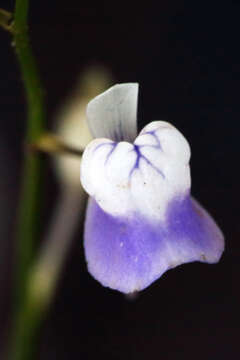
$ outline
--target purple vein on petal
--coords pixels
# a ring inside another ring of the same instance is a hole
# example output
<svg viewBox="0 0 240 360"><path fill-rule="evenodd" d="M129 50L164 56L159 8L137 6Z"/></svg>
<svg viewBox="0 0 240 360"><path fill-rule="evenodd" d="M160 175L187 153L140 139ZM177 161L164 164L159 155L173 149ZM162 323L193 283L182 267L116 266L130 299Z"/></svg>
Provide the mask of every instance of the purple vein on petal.
<svg viewBox="0 0 240 360"><path fill-rule="evenodd" d="M155 145L141 145L141 147L143 146L147 146L160 149L162 150L159 138L158 137L155 133L158 129L156 129L154 130L145 132L141 135L152 135L156 141L157 144Z"/></svg>
<svg viewBox="0 0 240 360"><path fill-rule="evenodd" d="M105 160L104 165L106 165L111 155L117 146L119 144L115 142L109 142L107 143L102 143L97 146L94 150L93 152L95 153L98 149L104 146L111 146L111 148Z"/></svg>
<svg viewBox="0 0 240 360"><path fill-rule="evenodd" d="M105 142L103 143L102 143L96 146L96 147L93 151L94 153L100 148L104 146L113 146L117 143L113 142Z"/></svg>
<svg viewBox="0 0 240 360"><path fill-rule="evenodd" d="M117 143L112 143L112 145L111 143L112 147L107 155L107 156L105 160L104 165L106 165L110 157L116 148L117 147Z"/></svg>
<svg viewBox="0 0 240 360"><path fill-rule="evenodd" d="M150 160L141 153L140 149L141 145L140 146L133 144L134 148L131 150L129 151L135 151L136 155L137 155L136 158L134 165L131 170L129 174L129 181L130 181L133 174L135 170L139 170L140 168L140 162L141 158L143 160L150 166L159 174L164 178L166 178L165 177L162 171L155 166Z"/></svg>
<svg viewBox="0 0 240 360"><path fill-rule="evenodd" d="M122 122L121 121L118 125L118 129L114 129L112 136L113 139L117 142L124 141L124 138L122 126Z"/></svg>

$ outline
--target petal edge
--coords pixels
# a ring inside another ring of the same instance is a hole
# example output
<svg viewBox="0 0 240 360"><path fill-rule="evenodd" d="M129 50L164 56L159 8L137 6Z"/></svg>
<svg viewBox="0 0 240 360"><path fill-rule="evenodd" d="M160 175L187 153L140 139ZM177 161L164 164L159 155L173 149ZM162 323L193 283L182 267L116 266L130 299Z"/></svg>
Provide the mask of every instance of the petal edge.
<svg viewBox="0 0 240 360"><path fill-rule="evenodd" d="M139 87L138 83L126 83L124 84L116 84L90 101L87 107L87 118L92 135L96 138L107 138L116 141L133 141L137 134L137 111L138 91Z"/></svg>

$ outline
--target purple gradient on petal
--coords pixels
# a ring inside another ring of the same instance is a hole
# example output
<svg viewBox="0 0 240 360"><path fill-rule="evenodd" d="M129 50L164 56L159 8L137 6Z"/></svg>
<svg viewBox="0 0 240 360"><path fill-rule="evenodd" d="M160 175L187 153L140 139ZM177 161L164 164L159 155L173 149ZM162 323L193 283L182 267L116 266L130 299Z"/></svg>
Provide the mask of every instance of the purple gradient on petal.
<svg viewBox="0 0 240 360"><path fill-rule="evenodd" d="M144 289L157 279L167 270L183 263L195 261L214 263L219 260L224 249L224 242L222 234L213 220L201 206L193 199L188 196L184 198L177 198L169 205L165 222L152 223L136 213L134 217L116 218L104 212L92 198L89 199L85 228L85 238L84 245L89 272L105 286L118 290L124 293L129 293Z"/></svg>

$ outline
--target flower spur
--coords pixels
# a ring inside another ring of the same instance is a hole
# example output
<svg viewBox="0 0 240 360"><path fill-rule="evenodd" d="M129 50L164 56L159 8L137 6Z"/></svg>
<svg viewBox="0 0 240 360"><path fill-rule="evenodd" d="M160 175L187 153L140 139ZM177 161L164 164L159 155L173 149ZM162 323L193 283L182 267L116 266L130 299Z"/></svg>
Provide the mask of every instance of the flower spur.
<svg viewBox="0 0 240 360"><path fill-rule="evenodd" d="M81 182L86 192L90 195L85 222L84 245L89 272L105 286L127 293L143 290L168 270L181 264L196 261L211 263L218 262L224 249L223 235L210 215L190 196L191 180L189 163L190 157L190 147L183 135L172 125L163 121L154 121L145 126L137 137L137 109L138 83L116 85L90 101L87 108L87 117L92 135L96 138L86 148L83 155L81 167Z"/></svg>

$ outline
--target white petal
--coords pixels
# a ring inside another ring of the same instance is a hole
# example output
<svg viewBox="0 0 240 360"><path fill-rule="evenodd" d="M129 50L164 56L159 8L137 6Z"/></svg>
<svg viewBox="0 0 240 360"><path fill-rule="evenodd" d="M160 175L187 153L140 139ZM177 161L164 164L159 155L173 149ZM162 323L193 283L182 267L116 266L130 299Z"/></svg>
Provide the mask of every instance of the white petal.
<svg viewBox="0 0 240 360"><path fill-rule="evenodd" d="M87 109L87 117L90 129L94 138L107 138L116 141L133 141L137 134L137 110L138 88L138 83L127 83L125 84L118 84L112 87L89 102Z"/></svg>
<svg viewBox="0 0 240 360"><path fill-rule="evenodd" d="M176 129L173 125L165 121L153 121L143 128L138 137L143 142L143 135L148 136L153 140L153 134L158 138L161 145L161 148L164 153L171 158L172 157L175 161L179 160L182 163L188 164L190 159L191 153L190 147L184 136L182 135L180 131ZM136 138L135 144L138 144L138 140Z"/></svg>
<svg viewBox="0 0 240 360"><path fill-rule="evenodd" d="M81 165L81 181L82 185L88 194L94 197L101 207L108 212L114 215L123 215L134 210L134 205L131 201L131 196L129 196L129 169L131 169L135 161L135 154L130 152L132 149L132 145L126 142L116 143L107 139L95 139L87 147L84 152ZM125 167L123 172L122 164Z"/></svg>
<svg viewBox="0 0 240 360"><path fill-rule="evenodd" d="M174 127L166 122L159 121L150 124L144 128L133 144L125 142L117 143L107 139L100 139L94 140L89 144L84 152L82 160L81 177L81 181L83 186L90 196L93 196L101 208L108 213L114 216L130 216L137 212L148 218L155 220L164 219L167 207L170 201L176 196L186 195L190 189L190 171L188 163L190 156L190 149L186 140L180 132Z"/></svg>

